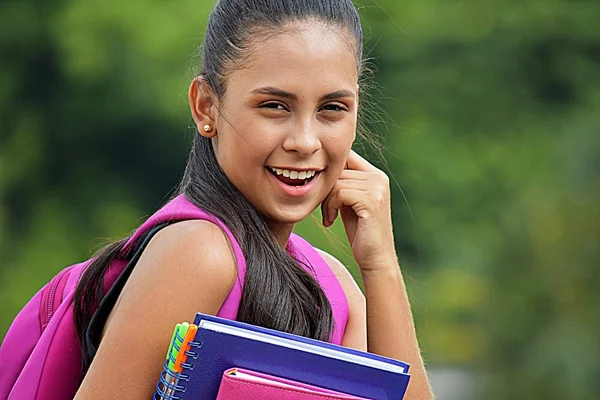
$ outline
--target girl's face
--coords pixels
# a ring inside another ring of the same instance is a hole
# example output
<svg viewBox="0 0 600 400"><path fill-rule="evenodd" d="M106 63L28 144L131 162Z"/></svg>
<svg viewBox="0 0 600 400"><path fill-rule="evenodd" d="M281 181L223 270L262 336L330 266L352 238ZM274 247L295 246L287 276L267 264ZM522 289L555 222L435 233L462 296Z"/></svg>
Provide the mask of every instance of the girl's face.
<svg viewBox="0 0 600 400"><path fill-rule="evenodd" d="M358 101L357 67L355 54L348 42L348 34L314 24L301 24L294 29L269 36L250 48L250 58L240 70L233 67L227 78L224 98L220 99L216 113L216 134L213 138L213 144L218 162L231 181L265 218L272 228L301 221L320 205L331 190L345 166L350 149L355 137Z"/></svg>

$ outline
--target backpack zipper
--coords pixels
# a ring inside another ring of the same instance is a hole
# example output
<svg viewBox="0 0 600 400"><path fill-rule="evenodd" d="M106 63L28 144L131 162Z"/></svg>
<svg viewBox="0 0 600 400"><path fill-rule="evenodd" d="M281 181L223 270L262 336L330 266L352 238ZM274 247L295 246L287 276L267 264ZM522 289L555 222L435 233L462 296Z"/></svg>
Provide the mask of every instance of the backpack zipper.
<svg viewBox="0 0 600 400"><path fill-rule="evenodd" d="M57 275L55 277L51 282L50 288L45 297L45 319L42 320L42 328L44 328L50 321L55 311L56 307L54 307L55 298L57 289L63 278L66 273L70 271L71 268L66 268Z"/></svg>

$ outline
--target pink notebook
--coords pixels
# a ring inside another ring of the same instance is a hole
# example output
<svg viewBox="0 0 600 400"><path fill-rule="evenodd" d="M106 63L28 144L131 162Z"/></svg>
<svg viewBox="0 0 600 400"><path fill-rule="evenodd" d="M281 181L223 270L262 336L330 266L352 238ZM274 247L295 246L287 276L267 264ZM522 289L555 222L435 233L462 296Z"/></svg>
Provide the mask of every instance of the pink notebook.
<svg viewBox="0 0 600 400"><path fill-rule="evenodd" d="M309 400L325 399L338 400L368 400L368 399L322 388L290 380L239 368L231 368L224 372L216 400Z"/></svg>

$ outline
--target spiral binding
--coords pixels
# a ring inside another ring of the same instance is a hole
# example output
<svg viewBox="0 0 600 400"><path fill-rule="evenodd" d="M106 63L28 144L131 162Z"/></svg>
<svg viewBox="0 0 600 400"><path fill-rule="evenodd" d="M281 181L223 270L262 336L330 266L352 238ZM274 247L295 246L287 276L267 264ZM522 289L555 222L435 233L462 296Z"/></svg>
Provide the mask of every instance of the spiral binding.
<svg viewBox="0 0 600 400"><path fill-rule="evenodd" d="M163 370L160 376L160 379L156 386L156 391L153 400L179 400L183 399L179 395L185 392L187 388L184 383L190 381L190 375L185 373L187 371L194 371L194 364L190 362L181 362L180 364L182 371L180 374L173 371L168 367L169 363L175 361L172 355L170 355L163 365ZM183 352L187 356L186 361L190 359L197 360L199 356L199 352L195 352L191 350ZM189 341L188 343L190 349L194 348L199 349L202 347L202 342ZM176 354L180 351L176 343L175 344Z"/></svg>

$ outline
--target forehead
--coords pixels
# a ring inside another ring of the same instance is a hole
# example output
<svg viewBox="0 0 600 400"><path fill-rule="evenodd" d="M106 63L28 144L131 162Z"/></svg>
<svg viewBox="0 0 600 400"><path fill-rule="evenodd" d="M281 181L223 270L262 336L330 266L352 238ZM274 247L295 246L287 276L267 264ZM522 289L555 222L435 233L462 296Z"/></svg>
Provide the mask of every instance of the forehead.
<svg viewBox="0 0 600 400"><path fill-rule="evenodd" d="M286 27L279 32L272 32L249 44L247 60L242 68L232 68L228 78L228 91L251 90L256 87L273 86L287 89L300 94L311 91L354 90L358 79L358 69L355 48L352 42L352 36L345 29L326 26L321 24L304 22Z"/></svg>

